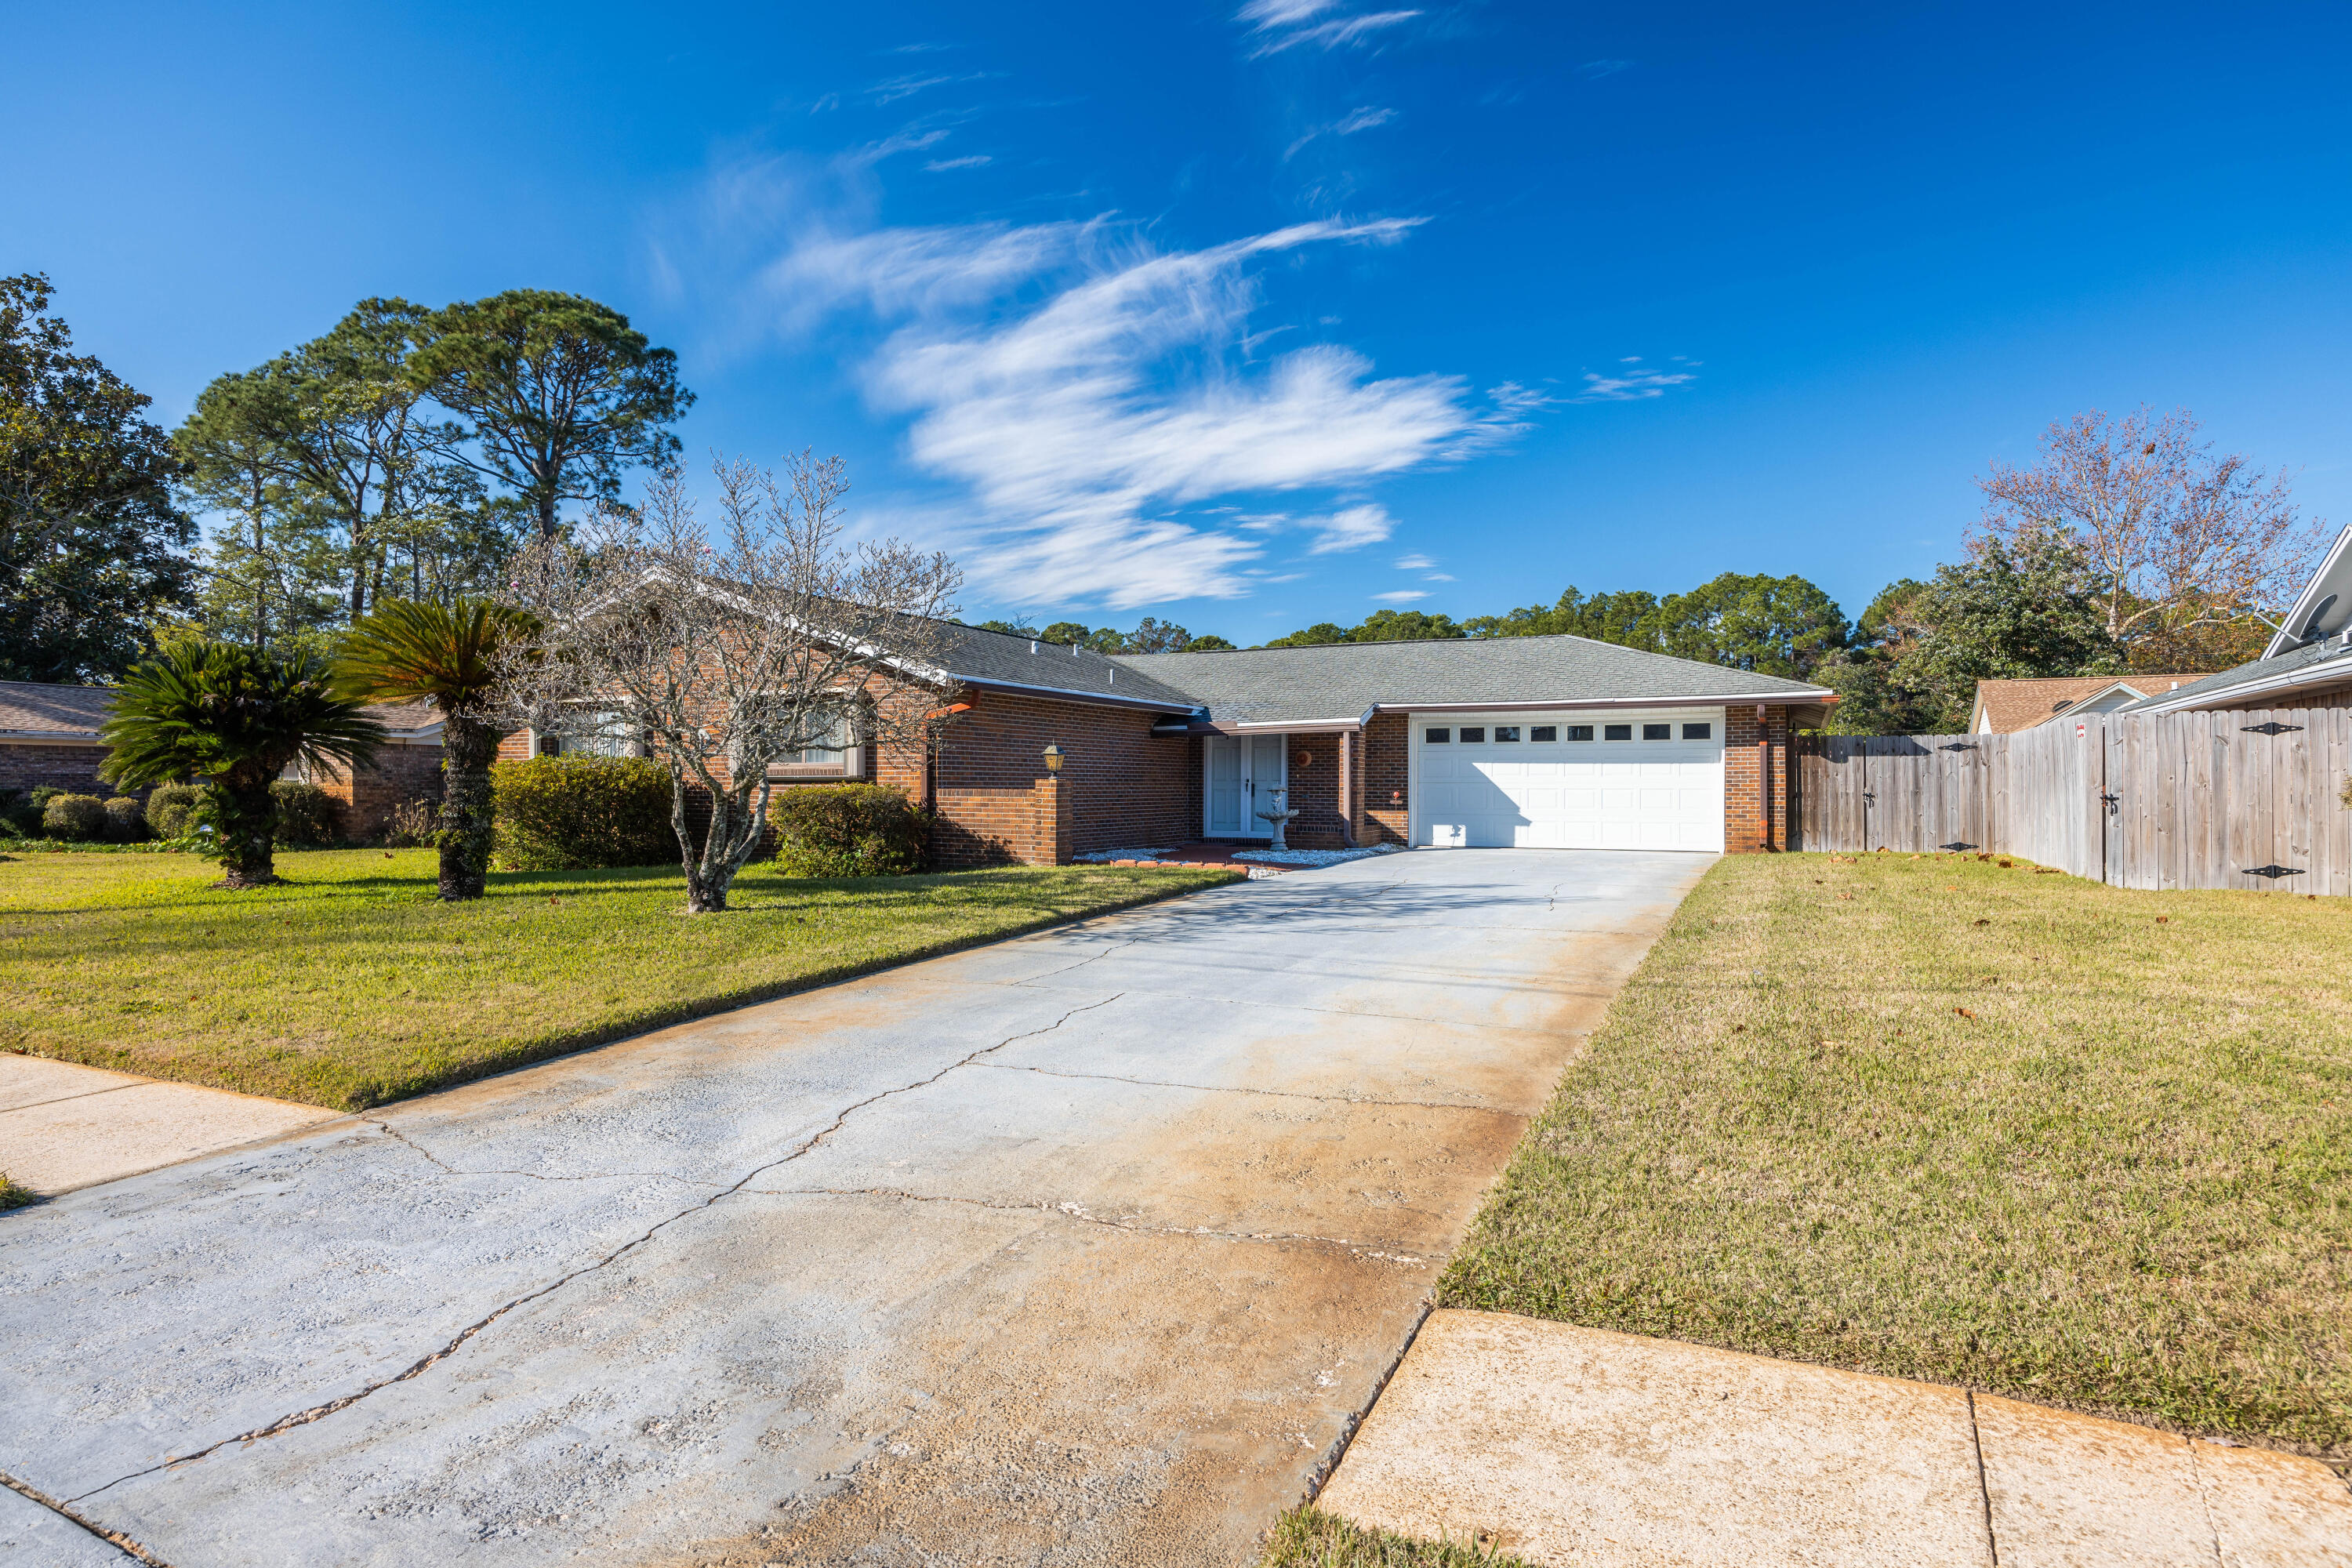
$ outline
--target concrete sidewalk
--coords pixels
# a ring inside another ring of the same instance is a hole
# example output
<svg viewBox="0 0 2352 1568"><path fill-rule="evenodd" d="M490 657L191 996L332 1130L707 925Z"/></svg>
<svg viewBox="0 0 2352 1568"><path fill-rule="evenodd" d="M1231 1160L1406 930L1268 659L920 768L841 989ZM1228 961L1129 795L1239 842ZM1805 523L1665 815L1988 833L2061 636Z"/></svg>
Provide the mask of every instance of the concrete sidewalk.
<svg viewBox="0 0 2352 1568"><path fill-rule="evenodd" d="M37 1194L52 1196L279 1136L338 1118L337 1111L8 1053L0 1055L0 1172Z"/></svg>
<svg viewBox="0 0 2352 1568"><path fill-rule="evenodd" d="M2265 1449L2231 1447L1949 1388L1502 1314L1444 1310L1431 1315L1318 1502L1352 1521L1429 1539L1481 1540L1536 1564L1907 1568L2352 1568L2352 1491L2324 1464Z"/></svg>

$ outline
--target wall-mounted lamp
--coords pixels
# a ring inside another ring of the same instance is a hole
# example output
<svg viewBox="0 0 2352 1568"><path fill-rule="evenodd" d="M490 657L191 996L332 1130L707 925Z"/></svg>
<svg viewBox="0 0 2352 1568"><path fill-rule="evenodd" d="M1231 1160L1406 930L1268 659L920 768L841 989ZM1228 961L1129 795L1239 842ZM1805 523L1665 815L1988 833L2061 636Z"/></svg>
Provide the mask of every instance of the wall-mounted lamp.
<svg viewBox="0 0 2352 1568"><path fill-rule="evenodd" d="M1043 753L1045 763L1049 773L1056 774L1062 770L1065 758L1065 754L1057 744L1049 742Z"/></svg>

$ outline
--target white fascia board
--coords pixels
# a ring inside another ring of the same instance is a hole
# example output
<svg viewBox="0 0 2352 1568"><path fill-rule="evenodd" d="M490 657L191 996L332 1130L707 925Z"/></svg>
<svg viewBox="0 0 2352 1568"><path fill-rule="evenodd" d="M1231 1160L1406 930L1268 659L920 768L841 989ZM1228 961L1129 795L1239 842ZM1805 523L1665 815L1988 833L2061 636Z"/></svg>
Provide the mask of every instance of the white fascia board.
<svg viewBox="0 0 2352 1568"><path fill-rule="evenodd" d="M2352 596L2352 560L2347 560L2347 545L2352 545L2352 526L2348 526L2337 537L2263 651L2263 658L2271 658L2303 645L2302 627L2318 601L2331 592ZM2352 623L2348 616L2336 629ZM2333 589L2327 586L2332 580L2337 584Z"/></svg>
<svg viewBox="0 0 2352 1568"><path fill-rule="evenodd" d="M2299 688L2327 687L2352 683L2352 660L2340 656L2295 671L2186 697L2168 692L2167 699L2144 707L2136 706L2127 710L2132 714L2148 714L2194 710L2252 706L2236 700L2242 697L2293 690Z"/></svg>
<svg viewBox="0 0 2352 1568"><path fill-rule="evenodd" d="M1691 696L1466 702L1383 702L1376 706L1379 712L1401 712L1561 711L1586 709L1691 707L1722 707L1751 703L1783 706L1836 698L1827 688L1809 690L1762 693Z"/></svg>
<svg viewBox="0 0 2352 1568"><path fill-rule="evenodd" d="M103 744L97 731L0 731L0 742L96 746Z"/></svg>

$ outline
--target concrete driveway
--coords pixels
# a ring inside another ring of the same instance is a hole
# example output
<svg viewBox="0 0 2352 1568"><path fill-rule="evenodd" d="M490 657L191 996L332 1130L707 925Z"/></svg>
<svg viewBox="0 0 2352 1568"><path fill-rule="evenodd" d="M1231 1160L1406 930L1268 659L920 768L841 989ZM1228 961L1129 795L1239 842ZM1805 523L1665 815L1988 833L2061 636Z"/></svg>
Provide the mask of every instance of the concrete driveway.
<svg viewBox="0 0 2352 1568"><path fill-rule="evenodd" d="M0 1563L122 1562L33 1493L175 1568L365 1563L1234 1563L1328 1467L1413 1331L1442 1262L1525 1123L1709 857L1624 853L1427 851L1233 887L732 1013L237 1152L83 1191L0 1220L6 1334L0 1376Z"/></svg>

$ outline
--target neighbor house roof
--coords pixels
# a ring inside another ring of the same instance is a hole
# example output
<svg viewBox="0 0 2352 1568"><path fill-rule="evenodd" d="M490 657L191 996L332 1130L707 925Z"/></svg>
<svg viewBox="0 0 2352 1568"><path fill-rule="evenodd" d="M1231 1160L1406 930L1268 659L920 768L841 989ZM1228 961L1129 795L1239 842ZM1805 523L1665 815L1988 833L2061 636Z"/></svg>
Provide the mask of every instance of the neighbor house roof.
<svg viewBox="0 0 2352 1568"><path fill-rule="evenodd" d="M2029 729L2118 689L2128 691L2135 700L2158 695L2202 679L2195 674L2134 674L1979 680L1969 728L1971 733L2009 733Z"/></svg>
<svg viewBox="0 0 2352 1568"><path fill-rule="evenodd" d="M1354 721L1372 710L1498 706L1601 706L1646 702L1819 701L1834 697L1825 688L1570 636L1338 644L1297 647L1124 656L1117 661L1195 700L1214 722L1241 724Z"/></svg>
<svg viewBox="0 0 2352 1568"><path fill-rule="evenodd" d="M2238 666L2229 670L2191 680L2172 690L2153 694L2123 710L2130 712L2157 712L2225 707L2294 707L2296 694L2352 685L2352 637L2338 637Z"/></svg>
<svg viewBox="0 0 2352 1568"><path fill-rule="evenodd" d="M72 744L97 744L100 731L110 713L116 695L116 688L0 681L0 739ZM366 712L401 738L415 739L427 731L437 731L443 721L437 710L427 702L372 705Z"/></svg>

